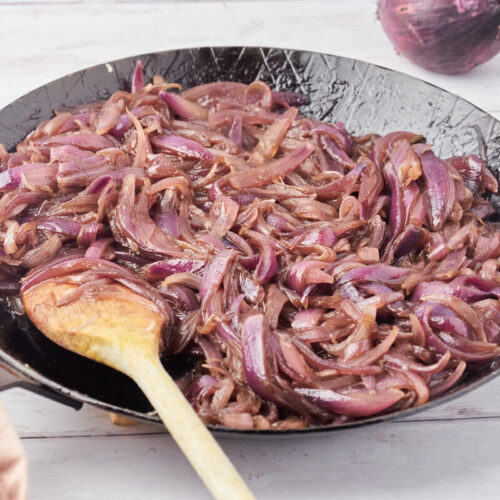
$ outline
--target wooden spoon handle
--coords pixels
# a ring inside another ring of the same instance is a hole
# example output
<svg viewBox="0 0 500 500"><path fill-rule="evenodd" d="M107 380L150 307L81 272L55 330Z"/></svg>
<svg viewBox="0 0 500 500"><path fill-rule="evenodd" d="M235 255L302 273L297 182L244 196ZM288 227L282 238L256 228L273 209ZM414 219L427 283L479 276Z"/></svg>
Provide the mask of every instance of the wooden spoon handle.
<svg viewBox="0 0 500 500"><path fill-rule="evenodd" d="M216 441L207 429L170 376L165 370L159 361L148 357L139 364L133 363L137 367L132 376L158 413L164 424L195 470L215 499L220 500L239 500L254 499L253 495L235 468Z"/></svg>

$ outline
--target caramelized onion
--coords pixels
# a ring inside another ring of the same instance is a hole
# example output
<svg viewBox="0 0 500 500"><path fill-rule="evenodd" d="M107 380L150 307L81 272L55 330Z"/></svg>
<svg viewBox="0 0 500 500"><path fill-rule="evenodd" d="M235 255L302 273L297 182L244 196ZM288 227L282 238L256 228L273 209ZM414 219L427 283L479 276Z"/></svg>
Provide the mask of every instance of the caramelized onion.
<svg viewBox="0 0 500 500"><path fill-rule="evenodd" d="M478 155L440 159L417 133L399 131L369 139L352 137L341 123L324 123L304 117L296 107L308 101L302 94L276 93L262 80L250 85L218 81L174 94L159 76L145 86L141 61L132 75L132 92L119 91L104 102L65 111L40 126L10 153L0 147L0 293L9 296L24 291L46 280L64 280L79 285L59 303L61 307L84 294L99 299L114 281L136 292L139 304L159 311L164 321L160 350L167 356L181 353L193 360L193 368L178 384L205 422L245 429L282 429L345 422L411 406L419 406L456 386L475 363L491 361L500 355L500 274L500 230L484 218L495 211L484 192L497 190L497 182Z"/></svg>

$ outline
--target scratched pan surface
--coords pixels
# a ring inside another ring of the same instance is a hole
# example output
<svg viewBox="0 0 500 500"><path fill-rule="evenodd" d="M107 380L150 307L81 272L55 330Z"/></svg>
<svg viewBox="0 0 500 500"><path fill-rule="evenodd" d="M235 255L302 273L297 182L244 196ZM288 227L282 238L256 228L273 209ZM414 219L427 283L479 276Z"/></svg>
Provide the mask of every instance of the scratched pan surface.
<svg viewBox="0 0 500 500"><path fill-rule="evenodd" d="M140 58L144 64L146 82L158 73L168 81L181 83L185 88L217 80L230 80L248 83L256 79L267 81L274 90L302 91L311 97L311 105L301 108L303 113L321 120L342 121L353 134L376 132L381 134L403 129L423 134L441 156L478 153L478 129L484 137L490 167L496 176L500 165L500 123L491 116L457 96L409 76L359 61L325 54L283 49L227 47L186 49L136 56L82 70L47 84L22 97L0 111L0 142L10 149L40 122L51 117L53 108L77 105L106 98L116 91L127 88L136 60ZM69 352L55 345L34 328L26 318L12 318L4 305L0 304L0 362L24 379L20 385L77 408L85 402L105 409L151 421L158 421L146 399L132 381L118 372ZM334 427L322 427L285 431L250 431L213 429L219 433L241 437L259 434L296 436L368 424L421 411L463 394L494 378L500 371L500 363L493 362L479 366L465 377L453 391L425 405L418 410L411 409ZM181 375L190 360L180 357L168 361L165 366L174 376ZM495 198L494 203L500 215L500 203Z"/></svg>

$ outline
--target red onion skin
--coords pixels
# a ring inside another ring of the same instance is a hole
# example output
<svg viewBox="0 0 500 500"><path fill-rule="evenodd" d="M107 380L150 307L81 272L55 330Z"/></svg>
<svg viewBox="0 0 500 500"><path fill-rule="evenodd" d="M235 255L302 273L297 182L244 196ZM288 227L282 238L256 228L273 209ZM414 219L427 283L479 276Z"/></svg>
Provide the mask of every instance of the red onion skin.
<svg viewBox="0 0 500 500"><path fill-rule="evenodd" d="M385 32L397 51L419 66L438 73L455 74L466 72L494 57L500 50L500 2L496 0L379 0L378 15Z"/></svg>

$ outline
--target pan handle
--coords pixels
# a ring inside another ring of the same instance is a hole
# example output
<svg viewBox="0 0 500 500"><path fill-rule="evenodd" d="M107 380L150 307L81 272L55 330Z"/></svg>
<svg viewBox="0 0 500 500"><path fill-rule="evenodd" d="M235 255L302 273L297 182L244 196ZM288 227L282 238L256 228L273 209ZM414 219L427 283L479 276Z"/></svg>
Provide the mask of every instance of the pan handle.
<svg viewBox="0 0 500 500"><path fill-rule="evenodd" d="M0 362L0 392L13 388L22 388L43 396L47 398L70 407L76 410L80 410L84 404L63 394L61 394L44 385L21 377L11 371L2 364Z"/></svg>

